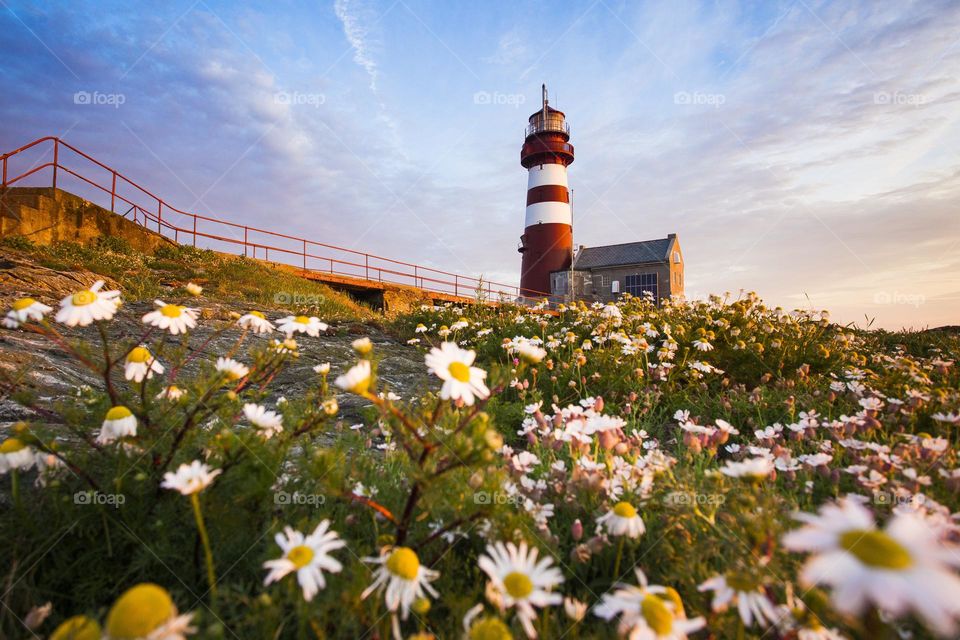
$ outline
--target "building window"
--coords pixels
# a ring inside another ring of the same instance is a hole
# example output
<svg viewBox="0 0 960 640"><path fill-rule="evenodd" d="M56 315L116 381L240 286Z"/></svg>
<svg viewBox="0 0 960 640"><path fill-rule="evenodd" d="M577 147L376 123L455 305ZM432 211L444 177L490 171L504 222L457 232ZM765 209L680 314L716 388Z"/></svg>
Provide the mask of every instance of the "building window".
<svg viewBox="0 0 960 640"><path fill-rule="evenodd" d="M645 274L627 275L625 278L624 288L625 292L637 297L643 296L645 292L649 292L654 298L658 297L657 273L646 273Z"/></svg>
<svg viewBox="0 0 960 640"><path fill-rule="evenodd" d="M674 250L673 255L673 262L679 264L681 261L680 253Z"/></svg>

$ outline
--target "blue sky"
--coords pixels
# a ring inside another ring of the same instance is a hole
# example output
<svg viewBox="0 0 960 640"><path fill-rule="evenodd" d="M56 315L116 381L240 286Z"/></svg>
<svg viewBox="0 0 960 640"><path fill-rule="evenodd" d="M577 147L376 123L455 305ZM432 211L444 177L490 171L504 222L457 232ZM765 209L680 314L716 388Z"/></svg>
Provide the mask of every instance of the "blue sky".
<svg viewBox="0 0 960 640"><path fill-rule="evenodd" d="M679 234L686 258L687 292L695 295L752 289L783 307L827 307L841 320L865 323L865 315L888 327L960 324L960 6L955 2L815 2L811 0L751 2L482 2L337 0L329 2L19 2L0 0L0 148L8 150L42 135L58 135L120 169L181 208L511 283L518 278L526 178L518 157L526 117L537 107L542 81L568 116L578 157L571 169L576 243L598 245ZM77 91L122 97L122 104L75 104Z"/></svg>

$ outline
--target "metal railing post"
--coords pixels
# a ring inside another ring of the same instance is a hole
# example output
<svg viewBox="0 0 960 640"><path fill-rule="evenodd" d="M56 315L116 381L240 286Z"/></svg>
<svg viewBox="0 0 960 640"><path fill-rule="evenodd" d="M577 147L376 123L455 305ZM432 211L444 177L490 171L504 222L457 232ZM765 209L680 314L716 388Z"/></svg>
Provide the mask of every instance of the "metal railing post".
<svg viewBox="0 0 960 640"><path fill-rule="evenodd" d="M2 186L7 187L7 158L5 155L2 160L3 164L2 165Z"/></svg>
<svg viewBox="0 0 960 640"><path fill-rule="evenodd" d="M162 235L162 211L163 201L158 199L158 210L157 215L158 233Z"/></svg>
<svg viewBox="0 0 960 640"><path fill-rule="evenodd" d="M306 241L307 240L303 239L303 268L305 272L306 270Z"/></svg>
<svg viewBox="0 0 960 640"><path fill-rule="evenodd" d="M244 256L247 257L248 237L248 227L244 225ZM256 256L256 252L254 247L254 259Z"/></svg>
<svg viewBox="0 0 960 640"><path fill-rule="evenodd" d="M455 297L458 296L458 275L455 274L455 291L454 293Z"/></svg>
<svg viewBox="0 0 960 640"><path fill-rule="evenodd" d="M369 280L369 255L365 253L365 279Z"/></svg>
<svg viewBox="0 0 960 640"><path fill-rule="evenodd" d="M196 247L197 233L197 218L196 214L193 214L193 246Z"/></svg>
<svg viewBox="0 0 960 640"><path fill-rule="evenodd" d="M115 170L112 173L111 201L111 211L115 213L115 204L116 188L117 174Z"/></svg>
<svg viewBox="0 0 960 640"><path fill-rule="evenodd" d="M59 141L56 137L54 140L54 154L53 169L52 186L55 190L57 187L57 179L59 162L58 158L59 154Z"/></svg>

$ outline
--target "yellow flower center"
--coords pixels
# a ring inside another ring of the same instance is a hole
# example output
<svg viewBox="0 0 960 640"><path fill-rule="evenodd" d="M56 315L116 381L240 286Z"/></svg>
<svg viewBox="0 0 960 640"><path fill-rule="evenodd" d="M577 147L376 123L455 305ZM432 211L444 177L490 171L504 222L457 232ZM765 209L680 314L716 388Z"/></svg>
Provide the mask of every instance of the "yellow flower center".
<svg viewBox="0 0 960 640"><path fill-rule="evenodd" d="M257 311L250 311L249 314L250 315L254 316L261 319L265 319L265 315L261 312Z"/></svg>
<svg viewBox="0 0 960 640"><path fill-rule="evenodd" d="M60 624L50 637L50 640L100 640L102 634L99 624L94 620L82 615L78 615L70 618Z"/></svg>
<svg viewBox="0 0 960 640"><path fill-rule="evenodd" d="M655 631L658 636L664 636L670 634L674 620L674 616L664 601L655 595L646 595L641 604L641 612L648 625Z"/></svg>
<svg viewBox="0 0 960 640"><path fill-rule="evenodd" d="M158 627L175 615L176 609L167 591L161 587L150 583L143 583L129 589L115 602L108 615L106 626L107 635L116 640L131 640L146 637Z"/></svg>
<svg viewBox="0 0 960 640"><path fill-rule="evenodd" d="M162 315L166 317L173 318L177 318L181 316L185 308L182 306L172 304L168 304L163 306L160 310Z"/></svg>
<svg viewBox="0 0 960 640"><path fill-rule="evenodd" d="M145 347L136 347L130 351L127 357L127 362L140 363L145 363L152 359L150 352Z"/></svg>
<svg viewBox="0 0 960 640"><path fill-rule="evenodd" d="M870 567L881 569L900 570L908 568L913 564L913 560L908 551L899 543L886 533L874 530L855 530L848 530L840 536L840 546L849 552L864 564Z"/></svg>
<svg viewBox="0 0 960 640"><path fill-rule="evenodd" d="M304 567L310 563L314 557L314 553L313 549L305 545L301 545L293 548L287 553L287 559L291 561L298 570Z"/></svg>
<svg viewBox="0 0 960 640"><path fill-rule="evenodd" d="M119 420L126 418L132 415L132 413L127 407L123 406L115 406L108 411L106 415L106 420L110 421Z"/></svg>
<svg viewBox="0 0 960 640"><path fill-rule="evenodd" d="M0 454L8 454L23 450L27 446L22 441L16 438L7 438L0 446Z"/></svg>
<svg viewBox="0 0 960 640"><path fill-rule="evenodd" d="M454 361L448 367L449 372L453 377L453 378L461 382L468 382L470 378L470 373L469 366L459 361Z"/></svg>
<svg viewBox="0 0 960 640"><path fill-rule="evenodd" d="M628 502L618 502L613 509L613 513L619 517L629 519L636 517L637 513L636 509Z"/></svg>
<svg viewBox="0 0 960 640"><path fill-rule="evenodd" d="M504 585L509 595L515 599L521 599L527 597L533 590L533 583L527 575L519 572L511 572L503 580Z"/></svg>
<svg viewBox="0 0 960 640"><path fill-rule="evenodd" d="M386 566L390 573L406 580L411 581L417 577L420 565L418 557L414 551L406 547L397 547L391 554L386 562Z"/></svg>
<svg viewBox="0 0 960 640"><path fill-rule="evenodd" d="M513 640L513 636L504 622L498 618L486 617L481 619L472 625L469 632L469 640Z"/></svg>
<svg viewBox="0 0 960 640"><path fill-rule="evenodd" d="M295 322L302 324L309 324L310 320L310 317L300 315L295 318Z"/></svg>
<svg viewBox="0 0 960 640"><path fill-rule="evenodd" d="M97 294L89 290L85 290L72 295L71 301L74 306L85 306L91 304L97 300Z"/></svg>
<svg viewBox="0 0 960 640"><path fill-rule="evenodd" d="M14 302L12 306L13 310L17 311L21 311L27 308L36 303L35 299L29 298L22 298Z"/></svg>

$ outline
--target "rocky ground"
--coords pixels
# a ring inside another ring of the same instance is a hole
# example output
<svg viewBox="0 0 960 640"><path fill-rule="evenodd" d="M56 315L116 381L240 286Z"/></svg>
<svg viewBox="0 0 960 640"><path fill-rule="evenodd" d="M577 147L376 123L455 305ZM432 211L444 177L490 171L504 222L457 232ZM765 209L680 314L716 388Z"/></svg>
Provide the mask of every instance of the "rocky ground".
<svg viewBox="0 0 960 640"><path fill-rule="evenodd" d="M415 349L395 339L372 322L333 322L327 333L317 338L305 337L299 340L302 355L279 375L271 387L276 395L296 396L315 380L314 365L330 361L333 375L349 367L355 360L350 344L357 337L368 336L383 359L379 369L380 377L398 394L406 397L424 387L426 375L422 357ZM27 331L2 329L0 333L0 379L19 387L33 389L44 406L53 406L57 401L70 396L82 385L102 388L103 382L45 337ZM27 296L33 297L55 308L62 297L87 286L101 277L94 273L74 270L66 272L49 269L23 259L0 253L0 303L5 311L16 298ZM205 357L193 358L183 373L193 373L200 362L227 353L238 336L231 329L207 341L229 318L230 312L245 313L248 305L238 302L214 300L202 297L193 303L204 310L197 329L191 333L190 344L196 348L202 347ZM144 328L140 321L141 316L153 307L152 300L126 303L111 326L111 339L132 340L143 334ZM17 420L37 419L33 411L17 402L6 392L0 394L0 433ZM338 397L342 419L348 424L358 419L361 406L366 403L350 393ZM99 350L100 338L96 328L88 327L84 329L64 330L65 335L92 342ZM287 311L263 309L270 319L285 316ZM252 335L247 339L255 342L273 339ZM178 299L176 293L171 289L170 300Z"/></svg>

